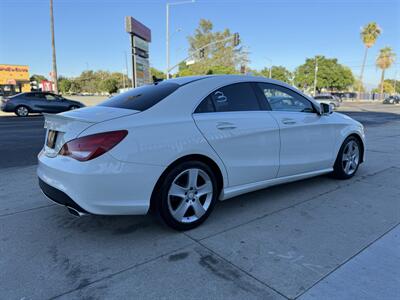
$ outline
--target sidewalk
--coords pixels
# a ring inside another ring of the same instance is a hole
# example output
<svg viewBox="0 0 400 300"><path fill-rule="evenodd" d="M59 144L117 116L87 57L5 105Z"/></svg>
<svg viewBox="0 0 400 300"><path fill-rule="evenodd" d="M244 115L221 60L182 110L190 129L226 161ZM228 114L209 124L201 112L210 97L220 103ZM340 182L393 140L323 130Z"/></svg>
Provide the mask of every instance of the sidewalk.
<svg viewBox="0 0 400 300"><path fill-rule="evenodd" d="M300 297L301 300L322 299L328 300L333 299L349 300L354 299L372 300L377 299L399 299L400 295L400 224L391 230L375 242L317 284Z"/></svg>

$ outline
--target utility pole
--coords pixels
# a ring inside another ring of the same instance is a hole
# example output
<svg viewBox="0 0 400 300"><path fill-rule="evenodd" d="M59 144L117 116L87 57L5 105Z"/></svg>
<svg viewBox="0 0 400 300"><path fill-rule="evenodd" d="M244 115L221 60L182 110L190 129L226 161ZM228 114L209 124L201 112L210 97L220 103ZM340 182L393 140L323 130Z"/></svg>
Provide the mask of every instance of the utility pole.
<svg viewBox="0 0 400 300"><path fill-rule="evenodd" d="M190 1L186 1L169 3L166 4L166 79L169 79L170 62L169 43L170 38L169 31L169 7L173 5L179 5L184 4L193 3L196 1L194 0Z"/></svg>
<svg viewBox="0 0 400 300"><path fill-rule="evenodd" d="M315 70L314 74L315 72L314 77L314 88L313 94L314 98L316 94L317 81L318 65L318 58L316 55L315 60Z"/></svg>
<svg viewBox="0 0 400 300"><path fill-rule="evenodd" d="M171 4L167 3L166 6L166 79L169 79L169 64L170 66L169 57L170 57L169 54L169 5Z"/></svg>
<svg viewBox="0 0 400 300"><path fill-rule="evenodd" d="M52 71L54 86L54 90L55 94L58 94L58 82L56 59L55 39L54 28L54 24L53 5L53 0L50 0L50 20L51 34L52 54Z"/></svg>

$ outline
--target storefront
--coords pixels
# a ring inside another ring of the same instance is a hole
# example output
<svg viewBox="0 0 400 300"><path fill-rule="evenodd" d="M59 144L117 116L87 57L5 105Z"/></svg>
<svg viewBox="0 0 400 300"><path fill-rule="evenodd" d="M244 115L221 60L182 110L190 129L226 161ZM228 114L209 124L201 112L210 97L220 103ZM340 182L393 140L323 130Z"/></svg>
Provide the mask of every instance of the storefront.
<svg viewBox="0 0 400 300"><path fill-rule="evenodd" d="M24 92L28 92L31 90L29 76L29 66L0 64L0 95L6 96L11 95L18 93Z"/></svg>

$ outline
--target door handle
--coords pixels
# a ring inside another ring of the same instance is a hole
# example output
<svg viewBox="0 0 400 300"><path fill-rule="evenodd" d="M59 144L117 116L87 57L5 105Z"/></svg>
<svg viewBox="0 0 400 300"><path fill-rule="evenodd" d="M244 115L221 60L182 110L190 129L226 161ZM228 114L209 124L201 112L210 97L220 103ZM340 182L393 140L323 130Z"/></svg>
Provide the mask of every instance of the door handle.
<svg viewBox="0 0 400 300"><path fill-rule="evenodd" d="M218 122L216 126L218 128L216 129L223 130L231 130L236 128L236 125L232 123L228 122Z"/></svg>
<svg viewBox="0 0 400 300"><path fill-rule="evenodd" d="M287 125L291 125L296 124L296 121L292 119L286 118L287 119L282 119L282 123Z"/></svg>

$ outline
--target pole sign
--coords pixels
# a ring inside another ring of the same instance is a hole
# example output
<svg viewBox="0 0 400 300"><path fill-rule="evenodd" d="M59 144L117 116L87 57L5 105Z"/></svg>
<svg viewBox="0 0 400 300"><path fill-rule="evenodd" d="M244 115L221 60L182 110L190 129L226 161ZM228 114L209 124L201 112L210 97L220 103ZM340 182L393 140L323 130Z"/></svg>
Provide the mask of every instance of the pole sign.
<svg viewBox="0 0 400 300"><path fill-rule="evenodd" d="M132 67L133 79L133 87L136 87L151 83L150 75L149 52L149 44L151 41L151 30L143 24L128 15L125 19L125 28L126 32L130 34L131 40Z"/></svg>

